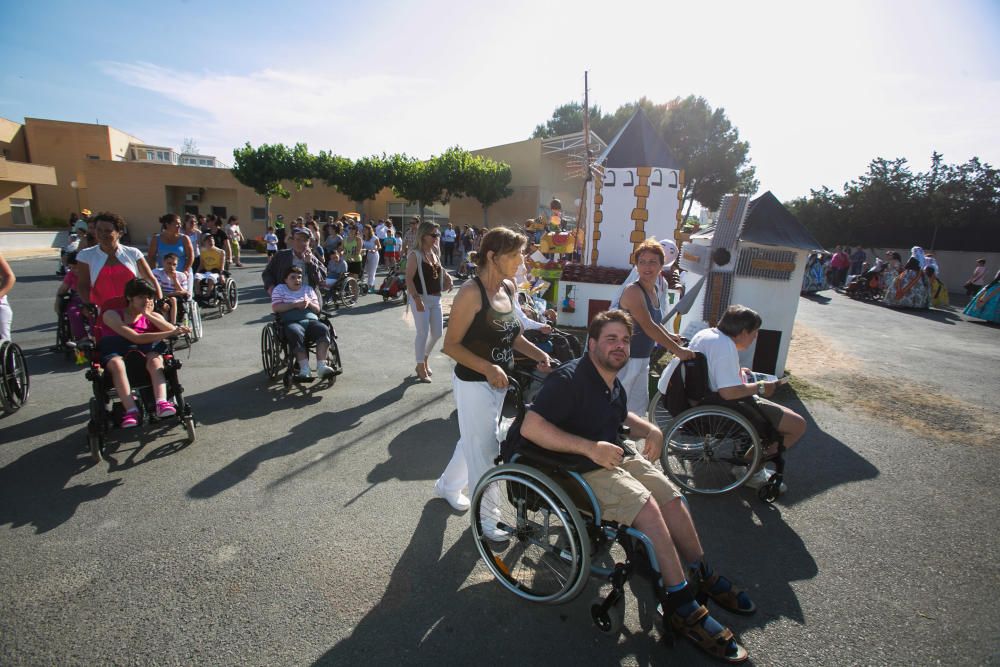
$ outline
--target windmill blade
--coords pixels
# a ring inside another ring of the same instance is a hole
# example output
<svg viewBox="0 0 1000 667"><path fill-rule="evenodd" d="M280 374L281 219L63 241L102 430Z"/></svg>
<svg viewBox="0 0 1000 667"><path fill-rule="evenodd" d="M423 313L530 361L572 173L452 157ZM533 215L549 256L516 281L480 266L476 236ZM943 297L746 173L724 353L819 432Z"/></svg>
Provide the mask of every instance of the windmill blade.
<svg viewBox="0 0 1000 667"><path fill-rule="evenodd" d="M706 279L703 275L692 288L686 291L684 295L674 306L665 317L661 318L661 323L667 323L675 314L679 313L683 315L688 313L694 304Z"/></svg>

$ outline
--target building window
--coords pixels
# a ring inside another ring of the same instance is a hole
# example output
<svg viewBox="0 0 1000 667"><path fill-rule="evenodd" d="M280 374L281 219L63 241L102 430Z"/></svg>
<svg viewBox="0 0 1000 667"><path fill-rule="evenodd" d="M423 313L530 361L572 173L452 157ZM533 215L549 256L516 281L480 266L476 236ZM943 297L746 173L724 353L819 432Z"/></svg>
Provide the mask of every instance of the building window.
<svg viewBox="0 0 1000 667"><path fill-rule="evenodd" d="M154 151L150 150L146 150L146 159L149 160L155 160L155 155Z"/></svg>
<svg viewBox="0 0 1000 667"><path fill-rule="evenodd" d="M199 214L199 210L197 205L190 204L186 204L184 207L184 214L190 214L197 215Z"/></svg>
<svg viewBox="0 0 1000 667"><path fill-rule="evenodd" d="M320 210L318 209L313 212L314 219L320 222L324 222L328 219L336 220L340 216L339 211L331 210Z"/></svg>
<svg viewBox="0 0 1000 667"><path fill-rule="evenodd" d="M169 162L170 158L169 152L165 151L156 151L156 159L160 161Z"/></svg>
<svg viewBox="0 0 1000 667"><path fill-rule="evenodd" d="M33 222L30 205L30 199L10 198L10 205L11 217L14 225L21 226L32 226Z"/></svg>
<svg viewBox="0 0 1000 667"><path fill-rule="evenodd" d="M207 159L199 159L199 164L203 166L211 166L211 161Z"/></svg>
<svg viewBox="0 0 1000 667"><path fill-rule="evenodd" d="M257 222L266 220L266 207L251 207L251 211L250 216L252 221Z"/></svg>
<svg viewBox="0 0 1000 667"><path fill-rule="evenodd" d="M212 214L219 218L227 218L227 208L223 206L212 206L211 209Z"/></svg>

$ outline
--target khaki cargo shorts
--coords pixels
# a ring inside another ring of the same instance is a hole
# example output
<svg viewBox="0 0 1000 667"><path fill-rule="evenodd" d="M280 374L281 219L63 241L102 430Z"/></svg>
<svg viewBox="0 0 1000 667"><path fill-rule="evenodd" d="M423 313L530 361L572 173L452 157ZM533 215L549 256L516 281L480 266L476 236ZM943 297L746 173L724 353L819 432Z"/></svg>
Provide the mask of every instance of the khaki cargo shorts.
<svg viewBox="0 0 1000 667"><path fill-rule="evenodd" d="M680 490L659 470L639 453L635 457L626 457L620 466L610 470L603 468L583 474L583 478L591 487L600 505L603 519L629 526L652 495L659 506L663 506L672 500L681 496Z"/></svg>

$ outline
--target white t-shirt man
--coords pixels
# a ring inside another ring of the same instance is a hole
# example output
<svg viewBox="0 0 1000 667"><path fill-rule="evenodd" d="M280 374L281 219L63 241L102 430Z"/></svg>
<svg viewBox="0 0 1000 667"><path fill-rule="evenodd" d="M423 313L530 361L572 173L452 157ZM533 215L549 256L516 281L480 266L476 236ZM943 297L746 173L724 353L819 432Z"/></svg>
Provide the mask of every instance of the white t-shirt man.
<svg viewBox="0 0 1000 667"><path fill-rule="evenodd" d="M387 226L381 221L376 227L374 231L376 236L380 241L385 239L387 232Z"/></svg>
<svg viewBox="0 0 1000 667"><path fill-rule="evenodd" d="M707 359L709 388L713 392L717 392L722 388L742 385L744 381L741 376L741 368L738 350L733 340L716 328L707 328L698 332L689 343L689 349L703 353Z"/></svg>

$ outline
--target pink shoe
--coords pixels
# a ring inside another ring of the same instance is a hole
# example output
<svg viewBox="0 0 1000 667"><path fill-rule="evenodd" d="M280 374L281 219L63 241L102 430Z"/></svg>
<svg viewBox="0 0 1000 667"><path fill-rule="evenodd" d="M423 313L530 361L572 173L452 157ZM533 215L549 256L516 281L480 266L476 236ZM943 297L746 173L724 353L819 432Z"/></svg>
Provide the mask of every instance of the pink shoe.
<svg viewBox="0 0 1000 667"><path fill-rule="evenodd" d="M168 401L157 401L156 406L156 417L161 418L168 417L176 414L176 407Z"/></svg>
<svg viewBox="0 0 1000 667"><path fill-rule="evenodd" d="M138 424L138 417L139 413L138 409L133 409L126 412L124 415L120 425L122 429L135 428Z"/></svg>

